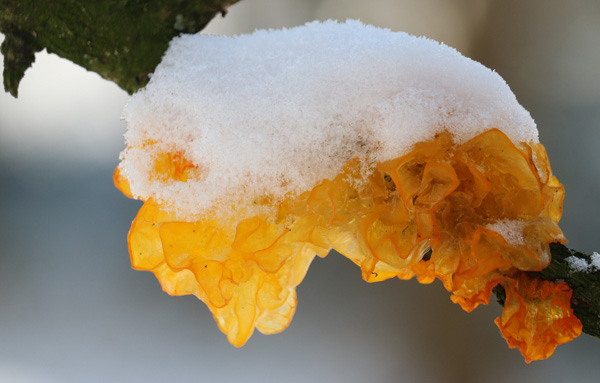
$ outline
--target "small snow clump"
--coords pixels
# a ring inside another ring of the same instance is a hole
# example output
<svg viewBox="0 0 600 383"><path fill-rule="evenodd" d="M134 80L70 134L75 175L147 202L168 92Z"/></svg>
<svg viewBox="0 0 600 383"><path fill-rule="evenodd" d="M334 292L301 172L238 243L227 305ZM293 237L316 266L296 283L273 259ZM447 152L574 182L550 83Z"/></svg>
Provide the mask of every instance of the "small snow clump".
<svg viewBox="0 0 600 383"><path fill-rule="evenodd" d="M591 266L592 266L596 268L596 270L600 271L600 254L596 252L594 252L591 256Z"/></svg>
<svg viewBox="0 0 600 383"><path fill-rule="evenodd" d="M524 240L523 235L523 230L526 224L525 222L517 220L511 220L505 219L494 222L496 223L486 225L486 229L492 230L499 234L512 246L518 246L522 244Z"/></svg>

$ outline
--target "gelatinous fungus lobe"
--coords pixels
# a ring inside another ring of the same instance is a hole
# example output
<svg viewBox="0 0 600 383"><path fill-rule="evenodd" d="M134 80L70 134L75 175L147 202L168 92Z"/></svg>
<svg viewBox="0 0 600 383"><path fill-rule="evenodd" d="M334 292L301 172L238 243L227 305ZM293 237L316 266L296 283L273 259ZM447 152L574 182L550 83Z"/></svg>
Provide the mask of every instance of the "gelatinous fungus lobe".
<svg viewBox="0 0 600 383"><path fill-rule="evenodd" d="M151 199L144 203L132 225L128 239L132 265L135 269L153 271L166 292L172 295L193 294L206 303L213 313L219 326L228 336L231 343L237 346L243 345L251 335L255 327L265 334L278 332L287 327L293 315L296 304L295 288L303 278L310 263L316 254L326 254L323 250L307 242L296 241L291 230L270 222L264 217L253 217L239 222L235 228L226 226L213 220L204 220L193 222L179 222Z"/></svg>
<svg viewBox="0 0 600 383"><path fill-rule="evenodd" d="M416 272L405 274L421 276L426 279L440 278L450 291L456 291L468 280L486 275L495 270L511 266L524 270L539 270L549 263L547 244L554 241L564 241L562 234L552 217L544 213L543 193L547 186L540 183L535 169L502 132L493 129L476 137L461 145L455 145L448 133L439 134L432 142L416 145L414 150L399 159L377 165L379 170L392 179L398 198L395 204L402 205L406 223L414 226L414 243L425 242L434 250L430 260L424 261L428 266L423 268L423 263L411 263ZM512 228L517 228L515 233L510 232Z"/></svg>
<svg viewBox="0 0 600 383"><path fill-rule="evenodd" d="M582 326L578 318L574 316L570 303L572 292L571 288L564 282L555 283L533 278L524 273L520 273L514 278L508 279L502 283L506 294L506 299L502 316L495 321L510 347L519 349L524 356L527 363L551 356L557 346L572 340L581 334Z"/></svg>

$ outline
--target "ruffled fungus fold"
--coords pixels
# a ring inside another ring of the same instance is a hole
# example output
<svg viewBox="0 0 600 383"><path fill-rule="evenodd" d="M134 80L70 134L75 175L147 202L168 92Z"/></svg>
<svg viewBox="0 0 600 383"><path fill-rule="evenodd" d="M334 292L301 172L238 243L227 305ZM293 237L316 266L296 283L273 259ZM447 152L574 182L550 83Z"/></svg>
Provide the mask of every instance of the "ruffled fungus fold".
<svg viewBox="0 0 600 383"><path fill-rule="evenodd" d="M582 330L582 324L574 314L570 304L572 289L564 282L555 283L548 281L533 278L521 272L514 278L506 280L502 284L506 293L506 299L502 316L495 321L510 347L519 349L524 356L527 364L534 360L545 359L551 356L558 345L568 342L579 336Z"/></svg>
<svg viewBox="0 0 600 383"><path fill-rule="evenodd" d="M315 254L324 257L333 248L361 267L364 280L374 282L396 277L407 279L415 277L424 284L439 279L452 295L451 299L467 311L489 302L492 289L500 283L508 293L504 313L496 322L511 347L518 347L528 361L547 358L557 345L572 339L581 333L581 325L570 309L570 288L564 283L540 282L527 276L524 272L544 269L550 262L549 243L566 241L557 223L561 215L564 189L552 174L543 146L536 143L514 143L501 131L492 128L460 145L448 131L437 134L434 139L416 144L410 152L397 158L374 165L365 177L365 159L352 159L335 178L323 180L311 189L276 200L268 197L254 203L277 208L274 216L259 214L238 221L234 218L220 219L208 215L193 222L183 221L151 198L146 201L132 225L128 240L132 265L135 269L153 271L166 292L173 295L193 294L207 304L221 329L235 346L243 346L255 328L266 334L282 331L290 322L296 307L295 287L302 281ZM179 153L164 153L154 162L155 177L185 183L189 177L201 177L201 169ZM114 177L117 187L131 197L128 180L117 170Z"/></svg>

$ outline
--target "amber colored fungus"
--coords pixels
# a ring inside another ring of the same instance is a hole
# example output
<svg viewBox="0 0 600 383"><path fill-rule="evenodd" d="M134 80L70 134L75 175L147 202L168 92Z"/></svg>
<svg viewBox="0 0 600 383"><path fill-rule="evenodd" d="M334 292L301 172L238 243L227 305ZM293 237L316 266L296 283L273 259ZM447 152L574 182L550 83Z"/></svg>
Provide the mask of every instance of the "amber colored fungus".
<svg viewBox="0 0 600 383"><path fill-rule="evenodd" d="M527 364L532 361L550 357L557 346L572 340L581 334L582 326L579 320L574 315L570 305L572 290L565 282L555 283L529 277L525 273L521 273L513 279L507 280L502 284L506 292L506 300L502 317L495 320L495 321L511 348L517 347L525 357Z"/></svg>
<svg viewBox="0 0 600 383"><path fill-rule="evenodd" d="M309 191L274 202L278 211L276 217L257 216L237 222L225 223L209 218L195 222L178 222L151 199L147 200L134 221L128 238L133 268L154 272L166 292L174 295L193 294L206 303L233 345L242 346L256 328L266 334L282 331L289 323L296 307L295 287L302 281L315 254L323 257L333 248L361 267L364 280L373 282L395 277L408 280L414 276L424 284L440 279L454 301L467 311L489 302L492 289L501 282L508 293L504 315L497 322L511 346L518 346L528 361L548 357L557 345L572 339L580 333L582 327L569 306L570 289L564 284L529 282L523 271L541 270L550 263L549 243L566 241L557 223L562 213L563 188L552 174L544 149L540 144L513 144L500 130L492 129L458 146L449 133L438 134L433 140L416 144L411 152L401 157L378 164L365 182L354 182L362 177L360 160L351 160L334 179L324 180ZM156 177L184 182L199 170L179 154L164 154L155 164ZM130 196L128 181L117 172L114 178L118 188ZM510 229L511 222L519 228L516 238Z"/></svg>

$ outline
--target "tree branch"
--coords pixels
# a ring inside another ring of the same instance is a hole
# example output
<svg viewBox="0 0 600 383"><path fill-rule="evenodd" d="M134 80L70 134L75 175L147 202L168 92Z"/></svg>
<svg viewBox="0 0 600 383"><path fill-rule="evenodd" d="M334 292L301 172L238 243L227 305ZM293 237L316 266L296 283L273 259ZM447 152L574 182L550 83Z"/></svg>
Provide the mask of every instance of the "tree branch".
<svg viewBox="0 0 600 383"><path fill-rule="evenodd" d="M194 1L176 0L108 0L104 1L88 0L59 0L48 2L29 0L0 0L0 31L6 36L0 50L4 56L4 89L16 97L18 93L18 86L26 70L35 60L34 54L43 49L67 59L115 83L130 94L145 85L168 46L170 40L181 33L195 33L203 29L217 13L225 14L227 7L240 0L198 0Z"/></svg>

